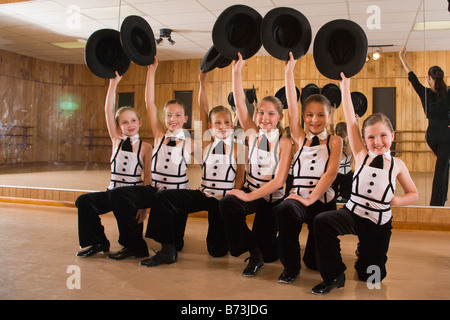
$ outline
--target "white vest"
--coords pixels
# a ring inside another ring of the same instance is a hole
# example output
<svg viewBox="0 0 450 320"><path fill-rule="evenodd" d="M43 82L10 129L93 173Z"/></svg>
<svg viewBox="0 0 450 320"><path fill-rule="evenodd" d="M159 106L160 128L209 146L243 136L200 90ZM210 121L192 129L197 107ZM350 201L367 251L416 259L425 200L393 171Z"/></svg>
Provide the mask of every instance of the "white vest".
<svg viewBox="0 0 450 320"><path fill-rule="evenodd" d="M123 186L130 186L143 185L143 181L141 175L143 167L143 161L141 158L141 154L142 142L140 139L137 153L120 150L124 141L122 139L116 151L111 158L111 178L108 190Z"/></svg>
<svg viewBox="0 0 450 320"><path fill-rule="evenodd" d="M331 136L328 136L326 144L322 144L311 147L305 145L307 139L305 138L303 145L297 152L294 157L293 168L293 185L290 193L296 194L306 198L313 190L322 176L326 171L329 159L330 153L329 141ZM331 186L330 186L324 194L320 196L319 200L324 203L330 202L334 197L334 191Z"/></svg>
<svg viewBox="0 0 450 320"><path fill-rule="evenodd" d="M152 157L152 183L158 190L173 189L189 189L189 181L186 172L188 159L189 161L190 154L185 155L185 150L186 140L183 140L182 147L174 146L168 146L163 143L165 139L162 139L161 143L154 150Z"/></svg>
<svg viewBox="0 0 450 320"><path fill-rule="evenodd" d="M280 134L276 140L276 144L273 153L261 150L256 146L257 139L255 139L252 148L251 146L246 171L246 187L253 191L259 188L273 179L278 168L279 162L279 143L281 138ZM265 200L270 203L274 202L284 197L283 187L282 187L273 193L268 195L264 196Z"/></svg>
<svg viewBox="0 0 450 320"><path fill-rule="evenodd" d="M343 158L341 158L338 173L341 174L345 175L348 173L352 171L351 166L351 161L353 156L352 154L347 156L344 152L345 157Z"/></svg>
<svg viewBox="0 0 450 320"><path fill-rule="evenodd" d="M228 147L230 153L226 154L214 154L213 151L219 140L218 138L205 149L207 150L203 158L202 171L202 180L200 190L208 197L213 197L218 200L222 199L226 193L234 188L235 176L236 176L237 164L234 155L234 145L231 136L231 146Z"/></svg>
<svg viewBox="0 0 450 320"><path fill-rule="evenodd" d="M390 203L394 195L395 187L395 180L392 175L394 164L394 157L391 157L391 165L388 170L371 167L365 164L370 155L367 155L362 165L356 170L353 178L352 189L350 200L346 203L346 208L361 217L369 219L375 223L383 225L391 219L392 215Z"/></svg>

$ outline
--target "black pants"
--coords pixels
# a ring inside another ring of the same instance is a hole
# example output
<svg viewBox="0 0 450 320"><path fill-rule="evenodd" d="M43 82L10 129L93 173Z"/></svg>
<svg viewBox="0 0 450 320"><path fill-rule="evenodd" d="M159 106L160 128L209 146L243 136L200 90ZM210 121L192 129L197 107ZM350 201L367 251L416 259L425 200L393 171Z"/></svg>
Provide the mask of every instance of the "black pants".
<svg viewBox="0 0 450 320"><path fill-rule="evenodd" d="M223 224L219 211L218 205L219 201L214 198L205 196L200 190L164 190L159 192L155 195L154 206L150 212L149 221L147 226L146 237L153 239L159 243L170 244L174 244L177 248L183 241L184 231L188 214L200 211L208 211L208 218L209 226L207 236L207 248L210 255L216 257L225 256L228 252L228 247Z"/></svg>
<svg viewBox="0 0 450 320"><path fill-rule="evenodd" d="M340 252L340 241L337 237L347 234L353 234L358 235L359 241L359 255L355 267L360 280L365 281L372 275L373 271L368 267L375 266L379 272L379 281L385 278L387 273L385 265L387 260L387 253L389 245L391 233L391 220L383 225L377 225L368 219L362 218L344 208L338 210L325 212L318 215L314 220L314 228L316 244L316 251L319 269L322 277L325 281L330 281L334 279L346 270L346 267L342 260Z"/></svg>
<svg viewBox="0 0 450 320"><path fill-rule="evenodd" d="M104 242L108 240L105 234L103 225L101 224L101 220L99 216L112 211L110 196L110 190L103 192L98 192L83 194L77 198L75 204L78 209L78 223L79 243L81 248L94 245Z"/></svg>
<svg viewBox="0 0 450 320"><path fill-rule="evenodd" d="M157 192L157 188L150 186L132 186L128 187L119 187L110 191L111 206L117 221L120 235L119 239L119 243L135 253L141 255L148 255L148 248L143 236L143 223L138 223L136 216L138 209L152 208L154 196Z"/></svg>
<svg viewBox="0 0 450 320"><path fill-rule="evenodd" d="M428 145L437 157L435 167L435 169L432 187L432 193L430 203L431 206L444 206L447 199L449 179L450 141L450 128L439 125L430 125L427 130L426 139Z"/></svg>
<svg viewBox="0 0 450 320"><path fill-rule="evenodd" d="M352 184L353 172L351 171L346 174L344 174L338 173L336 178L332 185L332 187L335 192L335 199L339 196L346 200L350 199Z"/></svg>
<svg viewBox="0 0 450 320"><path fill-rule="evenodd" d="M300 250L299 235L301 231L303 222L308 225L308 236L303 259L306 266L311 269L317 270L314 235L313 221L316 215L322 212L336 209L336 204L334 200L325 204L318 200L310 206L306 207L298 201L293 199L286 199L279 204L273 209L278 229L278 243L280 259L287 273L293 275L299 273L301 268L300 259Z"/></svg>
<svg viewBox="0 0 450 320"><path fill-rule="evenodd" d="M219 203L220 210L225 226L225 230L229 244L230 254L236 257L249 250L250 254L260 252L265 262L272 262L278 259L276 234L277 232L272 210L274 206L281 202L282 200L273 203L269 203L265 200L261 198L254 201L246 202L232 195L226 195ZM249 229L246 222L246 216L255 213L252 230Z"/></svg>

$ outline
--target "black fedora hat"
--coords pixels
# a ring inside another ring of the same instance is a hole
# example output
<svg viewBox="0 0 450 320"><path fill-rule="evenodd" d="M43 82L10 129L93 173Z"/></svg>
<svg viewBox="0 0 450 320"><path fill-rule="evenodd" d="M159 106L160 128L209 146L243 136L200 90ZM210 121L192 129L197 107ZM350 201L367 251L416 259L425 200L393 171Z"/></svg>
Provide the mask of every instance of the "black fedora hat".
<svg viewBox="0 0 450 320"><path fill-rule="evenodd" d="M133 15L126 17L122 23L120 31L120 36L123 49L132 61L141 66L147 66L153 63L156 52L156 47L154 35L152 29L146 20L139 16Z"/></svg>
<svg viewBox="0 0 450 320"><path fill-rule="evenodd" d="M254 9L245 5L233 5L222 12L217 19L212 30L212 37L213 43L218 52L219 52L228 59L235 60L238 58L238 52L240 52L244 60L249 58L258 52L262 45L260 35L260 29L262 20L262 16Z"/></svg>
<svg viewBox="0 0 450 320"><path fill-rule="evenodd" d="M366 35L363 29L356 23L352 21L344 19L339 19L328 22L320 28L315 37L313 50L314 60L317 68L321 74L330 79L339 80L341 79L340 73L343 72L347 78L354 76L362 69L365 63L368 51L368 43Z"/></svg>
<svg viewBox="0 0 450 320"><path fill-rule="evenodd" d="M341 102L341 93L340 89L336 84L330 83L324 86L321 91L321 94L325 96L330 102L331 106L335 106L337 108L340 106Z"/></svg>
<svg viewBox="0 0 450 320"><path fill-rule="evenodd" d="M124 51L120 41L120 34L118 31L111 29L103 29L95 31L88 39L85 48L85 62L91 72L99 77L107 79L115 78L115 71L122 75L127 71L130 65L130 59Z"/></svg>
<svg viewBox="0 0 450 320"><path fill-rule="evenodd" d="M318 86L312 83L308 84L302 89L302 90L300 98L301 103L303 106L307 98L311 95L316 94L320 94L320 90Z"/></svg>
<svg viewBox="0 0 450 320"><path fill-rule="evenodd" d="M367 99L365 95L363 93L354 91L356 92L351 92L351 97L354 108L355 114L356 114L360 117L361 117L366 113L367 109Z"/></svg>
<svg viewBox="0 0 450 320"><path fill-rule="evenodd" d="M286 92L285 87L282 87L276 92L275 97L279 99L282 103L283 107L283 109L287 109L288 108L286 96ZM295 86L297 97L297 102L300 98L300 90L296 87Z"/></svg>
<svg viewBox="0 0 450 320"><path fill-rule="evenodd" d="M289 60L289 52L292 52L294 59L298 59L306 54L311 43L312 35L311 27L307 18L300 12L292 8L282 7L278 7L268 12L264 17L261 27L261 39L264 47L270 55L280 60L287 61Z"/></svg>
<svg viewBox="0 0 450 320"><path fill-rule="evenodd" d="M202 60L200 66L200 70L202 70L206 73L210 71L211 71L217 67L219 68L223 68L229 65L229 64L233 61L227 58L226 58L221 54L220 54L214 46L212 46L205 55Z"/></svg>

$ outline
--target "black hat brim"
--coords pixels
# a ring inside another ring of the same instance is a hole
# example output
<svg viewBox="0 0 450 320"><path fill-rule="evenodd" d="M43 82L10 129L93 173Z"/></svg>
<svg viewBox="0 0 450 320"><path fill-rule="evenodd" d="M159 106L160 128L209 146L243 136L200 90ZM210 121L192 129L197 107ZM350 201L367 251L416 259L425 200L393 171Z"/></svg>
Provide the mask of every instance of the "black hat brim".
<svg viewBox="0 0 450 320"><path fill-rule="evenodd" d="M94 32L87 40L85 48L85 62L90 71L101 78L108 79L115 78L115 71L122 75L127 71L131 63L130 59L124 51L120 41L120 34L118 31L111 29L102 29Z"/></svg>
<svg viewBox="0 0 450 320"><path fill-rule="evenodd" d="M351 97L355 113L356 114L360 117L361 117L366 113L368 104L366 96L362 93L356 91L351 93Z"/></svg>
<svg viewBox="0 0 450 320"><path fill-rule="evenodd" d="M320 90L318 86L312 83L308 84L302 89L302 90L300 98L301 103L303 106L307 98L311 95L316 94L320 94Z"/></svg>
<svg viewBox="0 0 450 320"><path fill-rule="evenodd" d="M229 65L229 64L233 61L227 58L226 58L221 54L220 54L214 46L212 46L205 55L202 60L200 66L200 70L202 70L206 73L216 68L223 68Z"/></svg>
<svg viewBox="0 0 450 320"><path fill-rule="evenodd" d="M263 46L270 55L280 60L287 61L289 60L289 52L292 52L294 59L298 59L306 54L310 46L312 38L312 33L310 24L307 18L300 12L292 8L282 7L278 7L268 12L264 17L261 27L261 38Z"/></svg>
<svg viewBox="0 0 450 320"><path fill-rule="evenodd" d="M341 101L341 93L340 89L336 84L330 83L329 83L322 88L321 93L323 95L330 101L331 106L333 106L336 108L340 107Z"/></svg>
<svg viewBox="0 0 450 320"><path fill-rule="evenodd" d="M275 97L279 99L281 102L283 106L283 109L287 109L288 107L286 95L286 87L282 87L275 93ZM297 102L300 98L300 90L296 87L295 86L297 98Z"/></svg>
<svg viewBox="0 0 450 320"><path fill-rule="evenodd" d="M317 68L321 74L330 79L339 80L341 79L340 73L343 72L346 77L349 78L357 74L363 67L366 61L368 50L368 44L366 35L363 29L356 23L352 21L344 19L337 19L329 22L320 28L315 37L313 52L314 60Z"/></svg>
<svg viewBox="0 0 450 320"><path fill-rule="evenodd" d="M153 31L151 27L145 19L139 16L133 15L126 17L122 23L120 31L120 37L123 49L132 61L141 66L147 66L153 63L156 52L156 45Z"/></svg>
<svg viewBox="0 0 450 320"><path fill-rule="evenodd" d="M213 27L212 34L213 43L216 49L225 57L231 60L238 60L238 53L241 53L243 60L249 59L258 52L262 45L260 35L260 31L262 20L262 16L254 9L245 5L233 5L222 12L217 19Z"/></svg>

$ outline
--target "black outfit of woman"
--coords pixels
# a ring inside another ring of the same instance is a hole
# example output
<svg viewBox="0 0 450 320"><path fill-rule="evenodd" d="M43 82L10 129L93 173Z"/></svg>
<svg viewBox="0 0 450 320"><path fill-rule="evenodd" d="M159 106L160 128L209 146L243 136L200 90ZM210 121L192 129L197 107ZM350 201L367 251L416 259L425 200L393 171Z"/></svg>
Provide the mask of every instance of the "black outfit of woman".
<svg viewBox="0 0 450 320"><path fill-rule="evenodd" d="M416 75L412 71L408 73L408 78L421 100L428 122L428 127L426 133L426 141L428 145L437 157L432 187L432 192L430 206L443 206L447 199L449 179L450 140L450 90L447 91L446 99L441 103L437 103L437 94L430 89L423 86L419 81Z"/></svg>

